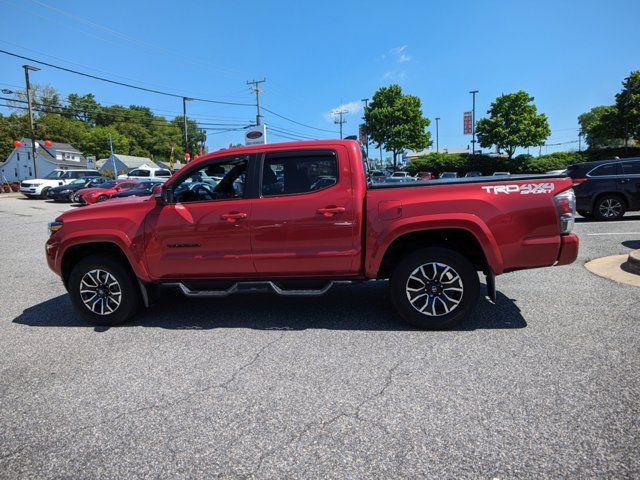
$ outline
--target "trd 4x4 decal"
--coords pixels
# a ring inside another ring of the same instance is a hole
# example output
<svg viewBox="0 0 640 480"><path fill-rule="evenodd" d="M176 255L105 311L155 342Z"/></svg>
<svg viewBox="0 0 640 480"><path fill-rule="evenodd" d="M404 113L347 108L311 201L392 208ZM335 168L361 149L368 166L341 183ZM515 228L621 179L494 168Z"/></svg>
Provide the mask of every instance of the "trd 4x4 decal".
<svg viewBox="0 0 640 480"><path fill-rule="evenodd" d="M502 185L484 186L480 187L488 193L493 193L496 195L501 193L506 194L516 193L525 194L544 194L551 193L554 189L554 183L537 183L539 184L507 185Z"/></svg>

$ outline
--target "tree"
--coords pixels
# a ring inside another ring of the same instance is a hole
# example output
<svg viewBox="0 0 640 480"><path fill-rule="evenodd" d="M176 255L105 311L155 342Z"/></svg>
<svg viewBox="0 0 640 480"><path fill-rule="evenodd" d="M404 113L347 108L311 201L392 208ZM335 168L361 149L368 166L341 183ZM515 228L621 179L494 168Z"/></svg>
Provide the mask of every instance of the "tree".
<svg viewBox="0 0 640 480"><path fill-rule="evenodd" d="M489 148L494 145L499 149L506 152L510 160L512 159L517 147L527 147L543 145L546 139L551 134L546 114L538 114L536 106L532 103L535 99L523 90L514 93L501 95L492 103L488 113L489 117L477 121L476 131L480 145L484 148Z"/></svg>
<svg viewBox="0 0 640 480"><path fill-rule="evenodd" d="M111 126L105 127L96 127L89 130L78 147L85 155L93 155L98 159L107 158L110 154L109 136L111 136L114 152L125 154L129 153L128 139Z"/></svg>
<svg viewBox="0 0 640 480"><path fill-rule="evenodd" d="M82 96L73 93L68 96L68 103L64 110L64 115L76 119L81 120L91 126L95 125L97 113L100 107L93 94L90 93Z"/></svg>
<svg viewBox="0 0 640 480"><path fill-rule="evenodd" d="M620 130L624 132L625 146L627 146L629 138L640 139L640 69L630 74L623 82L623 90L616 95L616 107L618 112L615 118L615 123Z"/></svg>
<svg viewBox="0 0 640 480"><path fill-rule="evenodd" d="M600 106L592 108L590 111L582 114L578 117L578 121L581 127L580 132L585 138L590 148L601 148L622 146L624 136L617 125L618 108L614 105Z"/></svg>
<svg viewBox="0 0 640 480"><path fill-rule="evenodd" d="M60 100L60 94L56 89L47 84L32 83L31 85L32 97L32 103L35 117L51 113L60 113L62 106ZM27 96L26 91L21 91L13 93L15 99L8 102L16 112L23 113L27 107Z"/></svg>
<svg viewBox="0 0 640 480"><path fill-rule="evenodd" d="M397 164L397 154L406 149L421 150L431 145L430 134L426 129L430 124L430 120L422 115L421 100L417 96L403 94L400 85L392 85L388 87L381 87L373 96L369 106L365 108L365 130L370 139L376 143L376 148L382 146L393 153L393 165L395 170Z"/></svg>

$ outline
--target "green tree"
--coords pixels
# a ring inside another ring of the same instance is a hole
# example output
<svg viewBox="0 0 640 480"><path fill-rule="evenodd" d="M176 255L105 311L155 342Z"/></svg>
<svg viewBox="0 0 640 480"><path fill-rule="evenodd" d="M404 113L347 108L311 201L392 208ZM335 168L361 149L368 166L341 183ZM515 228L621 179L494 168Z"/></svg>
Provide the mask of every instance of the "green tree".
<svg viewBox="0 0 640 480"><path fill-rule="evenodd" d="M512 159L517 147L528 147L542 145L550 134L550 130L546 114L538 114L536 106L532 103L535 99L523 90L514 93L501 95L492 103L488 113L489 117L477 121L476 131L480 145L484 148L489 148L494 145L507 153L509 159Z"/></svg>
<svg viewBox="0 0 640 480"><path fill-rule="evenodd" d="M630 138L640 139L640 70L631 73L623 82L623 90L616 95L616 107L618 111L615 120L615 125L620 131L624 132L625 146L627 146Z"/></svg>
<svg viewBox="0 0 640 480"><path fill-rule="evenodd" d="M90 93L82 96L73 93L68 96L68 102L63 111L65 116L83 121L88 125L93 126L95 125L97 113L100 107L93 94Z"/></svg>
<svg viewBox="0 0 640 480"><path fill-rule="evenodd" d="M118 153L125 154L129 154L129 146L127 137L120 133L112 126L98 127L90 129L77 147L86 155L93 155L98 159L107 158L110 154L109 136L111 136L113 144L114 151Z"/></svg>
<svg viewBox="0 0 640 480"><path fill-rule="evenodd" d="M62 108L59 91L47 84L32 83L31 86L34 116L36 117L50 113L60 113ZM27 106L27 96L26 91L19 91L14 93L14 99L8 102L14 109L18 113L22 114Z"/></svg>
<svg viewBox="0 0 640 480"><path fill-rule="evenodd" d="M614 104L609 106L600 106L592 108L590 111L582 114L577 118L580 125L580 132L585 138L590 148L602 148L622 146L623 142L622 136L617 130L621 130L616 126L617 122L618 110Z"/></svg>
<svg viewBox="0 0 640 480"><path fill-rule="evenodd" d="M397 154L406 149L421 150L431 145L430 132L425 131L430 124L430 120L422 115L421 102L418 97L403 93L400 85L392 85L388 87L381 87L373 96L369 106L364 109L365 129L370 139L376 143L376 148L382 146L393 154L393 165L395 170L397 164Z"/></svg>

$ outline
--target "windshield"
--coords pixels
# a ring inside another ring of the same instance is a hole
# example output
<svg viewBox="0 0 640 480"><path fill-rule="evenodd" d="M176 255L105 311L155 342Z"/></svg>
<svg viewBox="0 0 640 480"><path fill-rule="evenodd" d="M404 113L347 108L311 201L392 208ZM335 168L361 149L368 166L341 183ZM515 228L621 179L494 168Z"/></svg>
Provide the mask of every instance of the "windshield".
<svg viewBox="0 0 640 480"><path fill-rule="evenodd" d="M65 178L64 176L65 172L63 171L57 170L55 170L43 178L48 179L54 179Z"/></svg>
<svg viewBox="0 0 640 480"><path fill-rule="evenodd" d="M77 179L71 182L69 185L84 185L86 182L87 184L87 179L83 178L79 179Z"/></svg>
<svg viewBox="0 0 640 480"><path fill-rule="evenodd" d="M112 188L116 186L116 182L114 181L110 181L108 182L102 183L101 185L94 187L97 188Z"/></svg>

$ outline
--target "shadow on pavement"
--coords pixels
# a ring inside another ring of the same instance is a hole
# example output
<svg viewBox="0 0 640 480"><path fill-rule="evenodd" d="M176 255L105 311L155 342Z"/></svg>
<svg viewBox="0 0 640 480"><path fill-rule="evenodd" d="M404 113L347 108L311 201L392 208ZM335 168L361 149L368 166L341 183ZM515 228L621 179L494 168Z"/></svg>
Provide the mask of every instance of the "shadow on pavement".
<svg viewBox="0 0 640 480"><path fill-rule="evenodd" d="M621 242L622 245L633 250L640 249L640 240L627 240L629 241L625 241Z"/></svg>
<svg viewBox="0 0 640 480"><path fill-rule="evenodd" d="M267 294L234 295L221 299L187 299L178 292L171 289L164 290L158 303L124 325L173 329L195 329L236 328L297 330L314 329L390 331L416 330L401 319L395 311L389 296L386 282L346 286L339 286L322 297L308 298L290 298ZM526 323L514 301L499 292L495 306L482 297L470 318L453 330L470 331L478 329L514 329L526 327ZM12 321L19 324L37 327L78 327L93 328L75 313L67 295L61 295L27 309ZM107 331L109 327L94 327L97 332ZM486 292L482 285L482 296Z"/></svg>
<svg viewBox="0 0 640 480"><path fill-rule="evenodd" d="M600 223L605 224L609 221L601 221L594 219L589 219L579 216L575 216L575 223ZM640 220L640 215L634 214L625 214L622 218L614 221L620 222L629 221L635 221Z"/></svg>

